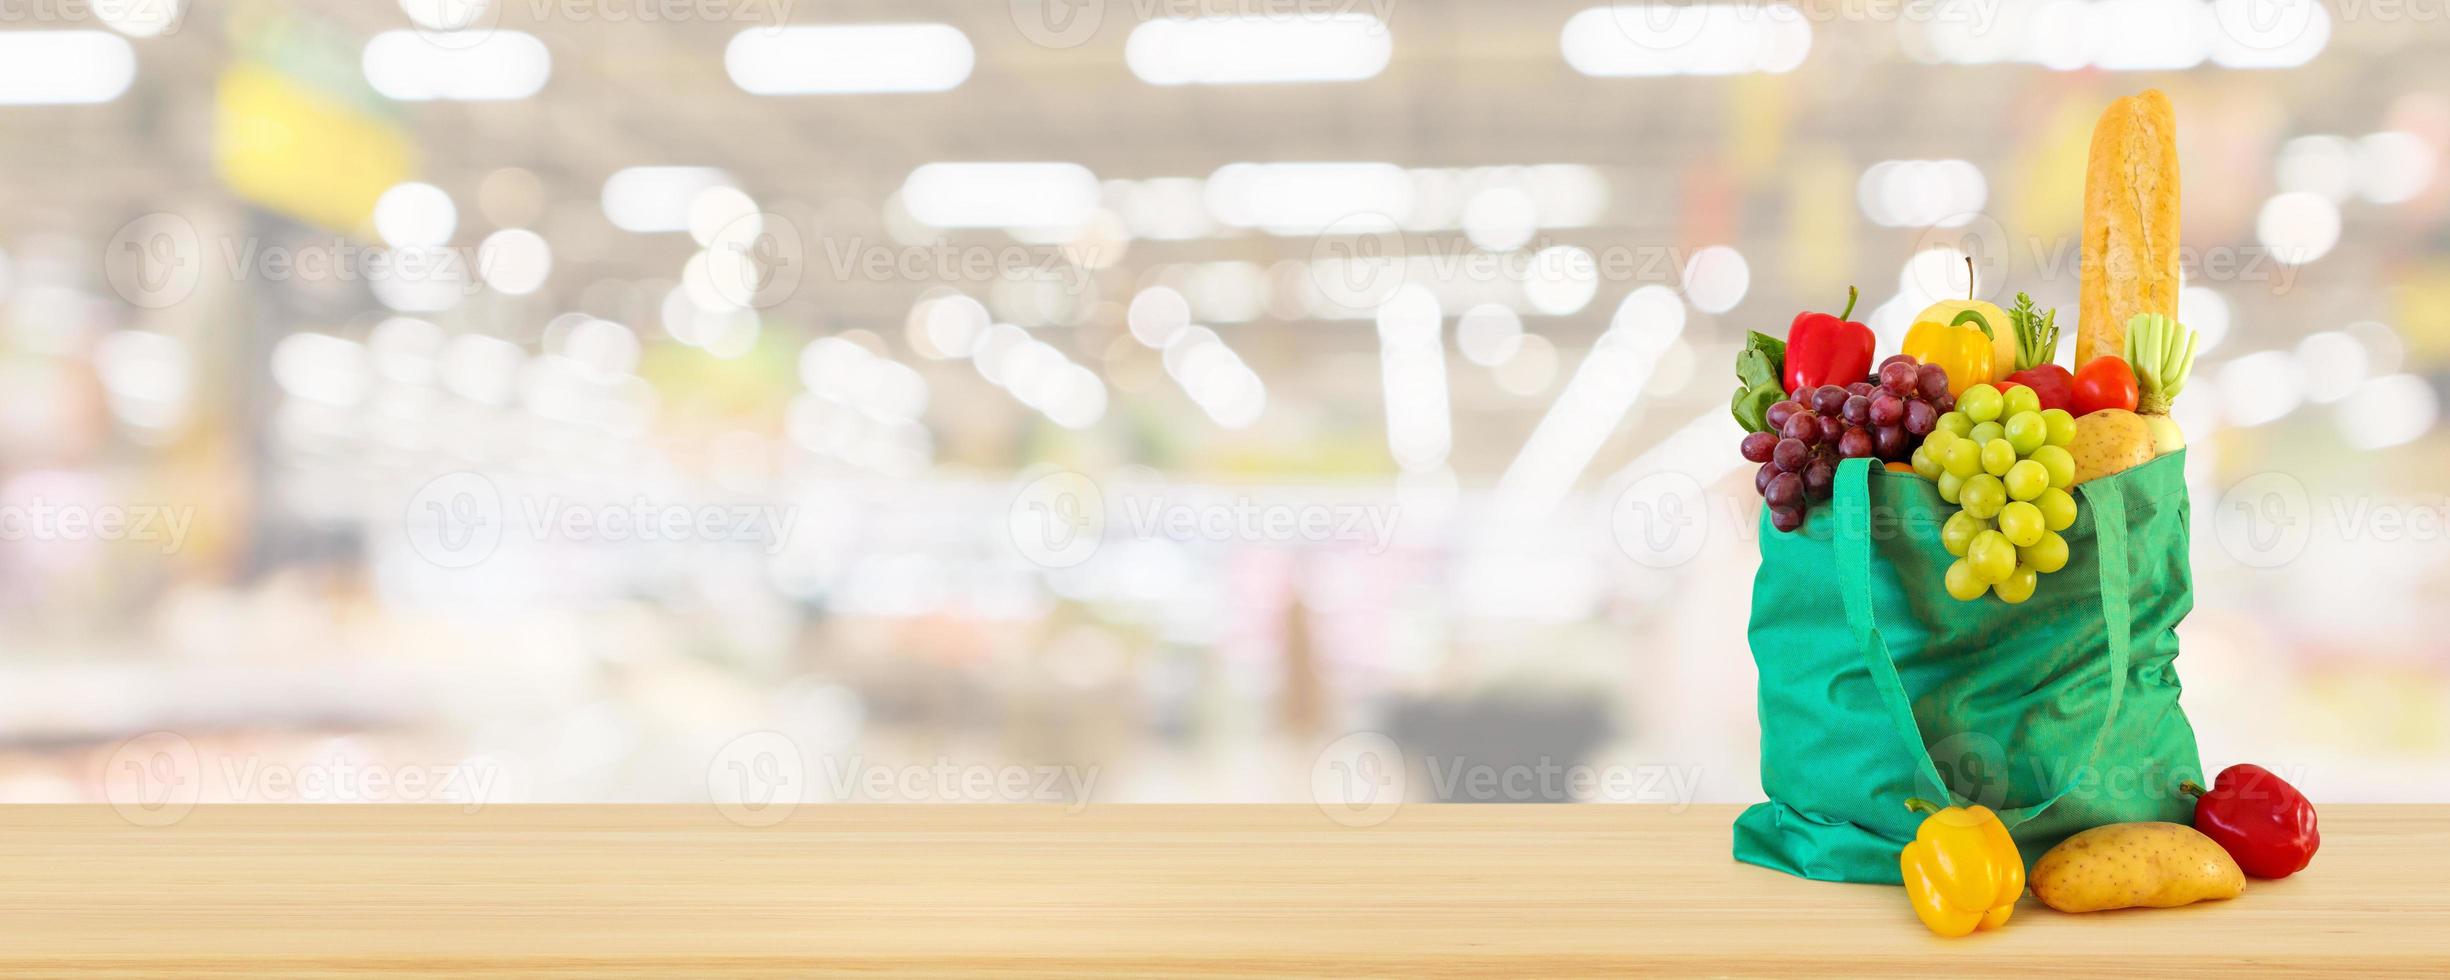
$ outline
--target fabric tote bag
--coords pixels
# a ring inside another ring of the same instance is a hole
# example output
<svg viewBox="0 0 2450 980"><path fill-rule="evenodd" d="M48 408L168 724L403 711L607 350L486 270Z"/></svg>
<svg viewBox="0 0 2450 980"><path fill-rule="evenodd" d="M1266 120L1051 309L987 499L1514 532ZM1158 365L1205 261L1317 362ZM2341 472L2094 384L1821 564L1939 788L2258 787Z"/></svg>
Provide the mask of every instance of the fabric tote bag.
<svg viewBox="0 0 2450 980"><path fill-rule="evenodd" d="M2192 607L2188 502L2182 452L2076 486L2080 515L2065 533L2071 558L2019 606L1989 596L1967 603L1947 595L1942 577L1953 560L1939 541L1940 526L1953 511L1929 480L1850 458L1839 465L1831 504L1814 509L1796 533L1775 532L1762 511L1760 554L1748 634L1758 673L1761 781L1768 800L1744 811L1734 825L1733 855L1740 860L1813 879L1897 884L1899 853L1923 819L1905 800L1987 805L2000 813L2028 864L2067 836L2104 823L2150 820L2188 822L2193 802L2178 789L2181 780L2203 780L2194 735L2179 703L2176 625Z"/></svg>

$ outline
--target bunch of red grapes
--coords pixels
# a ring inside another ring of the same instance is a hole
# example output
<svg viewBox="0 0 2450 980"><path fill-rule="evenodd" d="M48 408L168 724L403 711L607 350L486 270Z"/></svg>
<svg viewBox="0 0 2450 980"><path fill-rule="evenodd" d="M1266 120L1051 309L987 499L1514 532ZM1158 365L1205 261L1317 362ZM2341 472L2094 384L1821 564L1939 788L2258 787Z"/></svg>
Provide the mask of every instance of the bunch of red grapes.
<svg viewBox="0 0 2450 980"><path fill-rule="evenodd" d="M1767 431L1747 434L1740 445L1744 459L1762 464L1756 476L1756 487L1769 506L1772 526L1783 533L1801 528L1809 504L1830 498L1837 460L1866 457L1904 462L1955 403L1945 370L1901 353L1884 360L1873 377L1843 387L1833 384L1800 390L1766 410Z"/></svg>

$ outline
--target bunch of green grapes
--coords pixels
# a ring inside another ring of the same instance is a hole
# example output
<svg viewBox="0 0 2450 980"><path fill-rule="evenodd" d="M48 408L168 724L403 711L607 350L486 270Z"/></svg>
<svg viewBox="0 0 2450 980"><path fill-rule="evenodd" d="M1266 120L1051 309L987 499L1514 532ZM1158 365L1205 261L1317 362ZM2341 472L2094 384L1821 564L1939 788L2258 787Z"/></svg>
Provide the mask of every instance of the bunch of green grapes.
<svg viewBox="0 0 2450 980"><path fill-rule="evenodd" d="M1991 591L2010 604L2023 603L2035 593L2039 575L2057 571L2069 561L2068 544L2060 533L2076 522L2077 504L2069 489L2075 480L2075 461L2067 447L2077 434L2074 416L2062 409L2041 410L2036 392L2022 384L2002 390L1978 384L1960 394L1955 409L1940 416L1934 429L1911 458L1916 472L1936 482L1943 499L1962 508L1945 522L1941 534L1944 546L1956 560L1945 573L1945 588L1955 599L1971 601Z"/></svg>

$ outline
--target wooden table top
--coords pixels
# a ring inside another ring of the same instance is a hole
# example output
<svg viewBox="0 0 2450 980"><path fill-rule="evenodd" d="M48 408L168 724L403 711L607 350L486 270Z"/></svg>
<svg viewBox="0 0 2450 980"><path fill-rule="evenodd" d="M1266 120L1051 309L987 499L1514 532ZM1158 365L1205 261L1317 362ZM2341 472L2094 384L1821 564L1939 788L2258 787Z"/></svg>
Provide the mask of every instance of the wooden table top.
<svg viewBox="0 0 2450 980"><path fill-rule="evenodd" d="M709 807L580 806L412 807L200 807L168 826L135 826L108 807L0 807L0 975L271 975L448 971L501 976L588 975L779 977L848 970L983 975L1379 973L1415 976L1624 972L1767 974L1813 967L1963 976L2006 970L2168 976L2337 971L2367 976L2450 972L2450 806L2335 806L2323 810L2324 848L2310 870L2283 882L2252 882L2242 899L2181 909L2059 915L2028 900L2005 930L1950 942L1925 933L1895 888L1801 881L1729 859L1731 806L1414 806L1373 827L1342 827L1311 806L803 807L777 827L743 828Z"/></svg>

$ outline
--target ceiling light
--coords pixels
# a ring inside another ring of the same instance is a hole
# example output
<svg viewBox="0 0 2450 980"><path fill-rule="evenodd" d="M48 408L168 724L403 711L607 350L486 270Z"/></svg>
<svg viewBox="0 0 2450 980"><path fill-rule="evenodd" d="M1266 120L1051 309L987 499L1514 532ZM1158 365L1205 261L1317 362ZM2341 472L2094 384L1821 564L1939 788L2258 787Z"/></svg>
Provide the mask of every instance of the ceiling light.
<svg viewBox="0 0 2450 980"><path fill-rule="evenodd" d="M1458 318L1456 331L1458 347L1468 361L1486 367L1497 367L1513 359L1520 351L1525 340L1519 315L1511 309L1497 304L1480 304L1467 310Z"/></svg>
<svg viewBox="0 0 2450 980"><path fill-rule="evenodd" d="M1720 3L1676 5L1661 3L1625 3L1583 10L1567 20L1560 42L1565 61L1582 74L1601 77L1786 73L1798 67L1808 53L1812 38L1811 26L1800 11L1786 6Z"/></svg>
<svg viewBox="0 0 2450 980"><path fill-rule="evenodd" d="M1391 37L1385 24L1366 14L1350 13L1323 17L1231 16L1153 19L1136 26L1126 41L1125 61L1136 76L1154 85L1289 83L1363 80L1381 74L1391 58Z"/></svg>
<svg viewBox="0 0 2450 980"><path fill-rule="evenodd" d="M1610 322L1501 477L1498 487L1502 514L1543 513L1563 499L1626 414L1639 401L1660 354L1682 333L1685 323L1684 303L1671 291L1655 284L1634 289L1622 302Z"/></svg>
<svg viewBox="0 0 2450 980"><path fill-rule="evenodd" d="M114 101L131 86L135 73L134 50L123 37L102 31L76 30L68 31L0 31L0 105L92 104Z"/></svg>
<svg viewBox="0 0 2450 980"><path fill-rule="evenodd" d="M1210 213L1223 224L1241 227L1258 227L1279 235L1311 234L1357 216L1376 215L1400 223L1411 210L1413 197L1409 174L1390 163L1290 162L1228 164L1211 175L1204 190Z"/></svg>
<svg viewBox="0 0 2450 980"><path fill-rule="evenodd" d="M902 203L914 219L936 228L1055 228L1076 226L1086 221L1099 205L1101 188L1094 174L1079 164L1050 162L942 162L922 165L911 172L901 189Z"/></svg>
<svg viewBox="0 0 2450 980"><path fill-rule="evenodd" d="M708 188L730 185L731 177L719 168L692 166L637 166L616 171L606 180L601 193L601 204L606 217L615 227L634 232L667 232L688 230L692 203Z"/></svg>
<svg viewBox="0 0 2450 980"><path fill-rule="evenodd" d="M550 246L540 235L527 229L511 228L496 231L485 238L478 248L479 273L486 284L499 292L509 295L526 295L538 289L549 276L552 265Z"/></svg>
<svg viewBox="0 0 2450 980"><path fill-rule="evenodd" d="M960 30L940 22L752 28L735 35L726 48L725 67L734 84L755 95L779 95L946 91L960 85L970 76L976 59L972 44Z"/></svg>
<svg viewBox="0 0 2450 980"><path fill-rule="evenodd" d="M1749 289L1749 265L1740 252L1729 246L1715 245L1698 250L1690 257L1684 269L1684 287L1687 298L1697 310L1713 314L1724 314L1739 304Z"/></svg>
<svg viewBox="0 0 2450 980"><path fill-rule="evenodd" d="M396 185L386 191L378 198L373 211L373 222L378 235L386 242L396 247L435 246L447 243L455 231L457 219L456 207L447 193L431 184L410 182Z"/></svg>
<svg viewBox="0 0 2450 980"><path fill-rule="evenodd" d="M1376 311L1389 450L1405 471L1419 471L1443 465L1452 447L1448 378L1441 339L1442 309L1436 297L1422 285L1406 284Z"/></svg>
<svg viewBox="0 0 2450 980"><path fill-rule="evenodd" d="M2320 259L2337 244L2341 231L2341 216L2335 204L2320 195L2307 192L2288 192L2276 195L2265 202L2257 217L2257 233L2260 243L2282 262L2291 265L2304 265Z"/></svg>
<svg viewBox="0 0 2450 980"><path fill-rule="evenodd" d="M464 46L435 44L420 31L396 30L379 33L365 45L361 64L368 83L383 96L402 101L483 101L523 99L538 93L551 75L551 58L545 45L533 35L512 31L491 31Z"/></svg>

